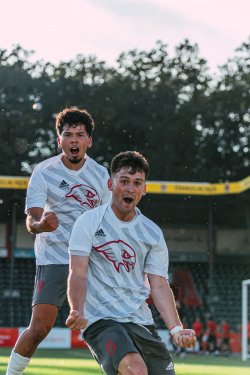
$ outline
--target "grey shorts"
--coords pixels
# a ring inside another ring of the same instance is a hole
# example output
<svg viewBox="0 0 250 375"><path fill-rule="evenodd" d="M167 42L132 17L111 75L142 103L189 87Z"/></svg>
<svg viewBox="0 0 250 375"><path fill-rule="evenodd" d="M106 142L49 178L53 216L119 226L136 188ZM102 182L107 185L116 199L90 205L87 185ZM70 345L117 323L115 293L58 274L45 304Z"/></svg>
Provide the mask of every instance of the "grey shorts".
<svg viewBox="0 0 250 375"><path fill-rule="evenodd" d="M158 333L154 325L144 326L133 323L121 323L111 320L100 320L93 324L83 333L83 337L87 343L93 356L107 375L117 375L119 363L126 354L132 352L136 352L141 355L147 367L149 375L175 375L175 373L172 359L170 354Z"/></svg>
<svg viewBox="0 0 250 375"><path fill-rule="evenodd" d="M67 281L69 270L69 265L45 265L43 266L37 266L36 271L35 283L34 287L32 303L32 307L38 304L51 304L56 306L59 308L61 307L66 297L67 285Z"/></svg>

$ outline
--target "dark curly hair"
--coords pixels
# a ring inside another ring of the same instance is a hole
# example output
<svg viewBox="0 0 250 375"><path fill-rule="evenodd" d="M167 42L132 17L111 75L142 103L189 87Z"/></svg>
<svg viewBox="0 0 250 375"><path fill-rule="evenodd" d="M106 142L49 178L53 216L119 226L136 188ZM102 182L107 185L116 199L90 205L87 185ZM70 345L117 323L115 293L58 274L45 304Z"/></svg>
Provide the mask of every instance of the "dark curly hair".
<svg viewBox="0 0 250 375"><path fill-rule="evenodd" d="M60 136L63 130L64 125L67 124L71 126L79 124L85 125L85 128L88 135L91 136L93 131L95 127L95 124L93 119L91 115L84 109L80 109L76 107L68 107L70 108L66 108L60 112L56 115L56 129L58 136Z"/></svg>

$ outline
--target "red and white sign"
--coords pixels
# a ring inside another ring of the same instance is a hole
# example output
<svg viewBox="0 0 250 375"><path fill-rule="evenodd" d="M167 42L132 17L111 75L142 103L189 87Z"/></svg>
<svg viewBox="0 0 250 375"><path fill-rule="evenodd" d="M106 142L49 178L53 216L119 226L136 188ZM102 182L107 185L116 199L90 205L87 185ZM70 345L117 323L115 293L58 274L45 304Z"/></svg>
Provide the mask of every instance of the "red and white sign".
<svg viewBox="0 0 250 375"><path fill-rule="evenodd" d="M53 328L48 335L42 342L39 346L40 349L50 349L55 348L59 349L80 348L88 348L86 343L82 337L80 331L72 331L66 328ZM14 347L18 336L27 328L21 327L19 328L0 328L0 347Z"/></svg>
<svg viewBox="0 0 250 375"><path fill-rule="evenodd" d="M73 330L75 331L71 331L71 348L88 348L87 344L86 343L82 337L81 332L78 330Z"/></svg>
<svg viewBox="0 0 250 375"><path fill-rule="evenodd" d="M54 348L61 349L69 349L71 346L71 332L69 329L63 328L53 328L45 339L39 344L38 348L50 349ZM19 329L19 336L26 328L22 327L20 328Z"/></svg>
<svg viewBox="0 0 250 375"><path fill-rule="evenodd" d="M83 339L79 330L73 331L66 328L53 328L48 335L39 346L39 348L50 349L54 348L58 349L81 348L85 349L87 346L86 342ZM20 327L22 328L0 328L0 347L8 347L13 348L19 335L27 328ZM239 353L241 350L241 337L240 333L230 333L230 346L231 352L235 353ZM170 351L173 350L168 330L158 330L159 335L161 336L166 345Z"/></svg>
<svg viewBox="0 0 250 375"><path fill-rule="evenodd" d="M18 329L16 328L0 328L0 347L14 347L16 341L18 337Z"/></svg>

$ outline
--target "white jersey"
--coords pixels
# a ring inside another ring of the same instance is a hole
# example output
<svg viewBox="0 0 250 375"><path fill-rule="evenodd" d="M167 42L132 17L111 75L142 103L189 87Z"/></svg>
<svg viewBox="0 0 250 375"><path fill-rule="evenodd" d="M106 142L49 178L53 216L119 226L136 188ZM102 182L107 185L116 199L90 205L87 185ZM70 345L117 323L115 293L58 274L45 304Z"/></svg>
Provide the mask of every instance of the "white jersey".
<svg viewBox="0 0 250 375"><path fill-rule="evenodd" d="M82 168L76 171L68 169L61 160L62 154L50 158L38 164L34 170L28 185L25 211L30 208L35 207L43 208L46 213L48 211L56 213L59 223L58 228L52 232L44 232L36 235L35 244L35 249L36 261L38 265L59 264L69 264L68 245L71 231L74 223L81 214L103 203L110 201L111 194L108 188L107 183L109 176L108 171L102 166L97 163L91 158L86 155L86 160Z"/></svg>
<svg viewBox="0 0 250 375"><path fill-rule="evenodd" d="M88 321L88 326L100 319L111 319L121 322L133 322L139 324L153 324L152 314L146 302L150 292L146 277L147 273L159 275L168 279L168 250L161 230L157 225L142 214L139 209L136 209L137 215L131 222L122 222L115 215L109 203L88 212L78 218L73 228L69 245L69 251L71 255L89 256L89 266L87 280L87 293L84 306L84 316Z"/></svg>

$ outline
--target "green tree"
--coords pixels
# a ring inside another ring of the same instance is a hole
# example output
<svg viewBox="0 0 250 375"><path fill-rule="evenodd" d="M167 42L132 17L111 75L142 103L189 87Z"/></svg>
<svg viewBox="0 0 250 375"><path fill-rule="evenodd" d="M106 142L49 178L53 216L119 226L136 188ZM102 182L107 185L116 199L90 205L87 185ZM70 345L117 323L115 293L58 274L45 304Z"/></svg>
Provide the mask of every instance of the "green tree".
<svg viewBox="0 0 250 375"><path fill-rule="evenodd" d="M30 174L35 164L44 159L57 153L56 136L54 129L55 114L66 106L75 105L86 108L93 114L97 127L94 137L94 146L89 152L96 160L108 166L113 155L122 150L135 149L146 155L150 161L151 167L150 179L161 180L180 180L212 181L244 178L249 172L249 124L250 120L249 99L249 42L243 44L236 55L221 68L221 76L216 80L209 73L207 62L199 56L199 50L197 45L185 40L177 46L173 57L168 56L167 45L159 41L150 51L131 50L118 56L116 68L108 67L105 62L99 61L93 56L78 55L75 59L55 65L42 61L31 63L30 58L32 53L17 46L10 52L0 49L0 133L2 142L1 165L1 175Z"/></svg>
<svg viewBox="0 0 250 375"><path fill-rule="evenodd" d="M202 114L196 120L196 125L200 133L198 139L201 148L200 155L206 156L201 158L199 175L203 179L207 176L209 181L228 180L232 181L241 179L249 175L250 156L249 149L250 123L250 105L249 107L250 95L249 89L250 83L250 41L243 43L237 51L237 54L226 63L221 69L221 75L214 88L208 97Z"/></svg>

